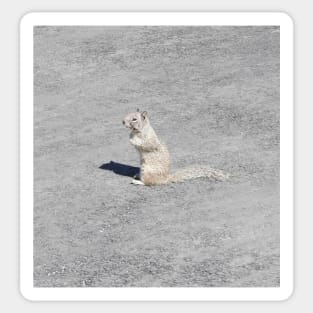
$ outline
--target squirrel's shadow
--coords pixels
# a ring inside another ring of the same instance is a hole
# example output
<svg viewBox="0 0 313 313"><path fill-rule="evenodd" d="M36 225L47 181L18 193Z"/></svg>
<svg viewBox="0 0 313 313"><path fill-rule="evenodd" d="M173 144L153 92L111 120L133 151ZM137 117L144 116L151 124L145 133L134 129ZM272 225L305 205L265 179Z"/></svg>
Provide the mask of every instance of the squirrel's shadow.
<svg viewBox="0 0 313 313"><path fill-rule="evenodd" d="M133 177L137 174L139 173L140 169L139 167L136 167L110 161L109 163L105 163L98 167L101 169L106 170L108 170L113 172L116 174L124 176Z"/></svg>

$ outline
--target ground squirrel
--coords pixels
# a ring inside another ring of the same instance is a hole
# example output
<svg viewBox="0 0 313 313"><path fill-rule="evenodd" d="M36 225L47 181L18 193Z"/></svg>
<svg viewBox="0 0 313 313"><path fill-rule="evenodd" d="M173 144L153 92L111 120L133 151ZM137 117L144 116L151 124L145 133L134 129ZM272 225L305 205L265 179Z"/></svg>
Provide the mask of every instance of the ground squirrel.
<svg viewBox="0 0 313 313"><path fill-rule="evenodd" d="M165 144L160 141L150 123L146 111L140 113L138 109L137 112L130 113L124 118L123 123L125 126L131 130L130 135L130 141L139 153L140 157L140 172L132 181L133 184L147 185L147 186L164 184L172 182L177 182L202 177L212 178L216 180L224 180L228 178L228 174L223 173L222 171L203 166L198 166L182 169L173 174L169 173L170 158L168 150Z"/></svg>

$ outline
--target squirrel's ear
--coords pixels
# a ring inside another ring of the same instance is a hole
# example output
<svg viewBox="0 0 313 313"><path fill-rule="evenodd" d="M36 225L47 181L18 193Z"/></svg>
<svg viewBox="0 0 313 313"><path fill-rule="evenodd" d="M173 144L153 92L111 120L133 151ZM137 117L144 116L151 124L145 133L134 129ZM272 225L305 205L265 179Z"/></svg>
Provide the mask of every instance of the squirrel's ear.
<svg viewBox="0 0 313 313"><path fill-rule="evenodd" d="M145 111L141 113L142 117L145 119L147 115L147 112Z"/></svg>
<svg viewBox="0 0 313 313"><path fill-rule="evenodd" d="M143 111L141 114L141 116L145 119L146 118L148 114L147 111Z"/></svg>

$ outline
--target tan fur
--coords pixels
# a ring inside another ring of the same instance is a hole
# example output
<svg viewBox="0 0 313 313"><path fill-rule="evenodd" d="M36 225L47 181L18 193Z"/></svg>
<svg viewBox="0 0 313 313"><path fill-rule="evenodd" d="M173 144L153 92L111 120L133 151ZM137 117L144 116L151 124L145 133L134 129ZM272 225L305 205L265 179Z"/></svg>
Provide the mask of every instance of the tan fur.
<svg viewBox="0 0 313 313"><path fill-rule="evenodd" d="M224 174L223 172L206 167L192 167L181 170L171 176L169 172L170 159L168 150L165 144L160 141L157 136L151 125L146 112L137 112L128 114L124 119L123 124L131 130L130 135L130 142L135 147L139 154L140 158L140 172L139 177L140 181L136 180L132 180L134 184L143 184L148 186L165 184L172 182L177 182L202 177L206 177L221 180L228 178L228 175Z"/></svg>

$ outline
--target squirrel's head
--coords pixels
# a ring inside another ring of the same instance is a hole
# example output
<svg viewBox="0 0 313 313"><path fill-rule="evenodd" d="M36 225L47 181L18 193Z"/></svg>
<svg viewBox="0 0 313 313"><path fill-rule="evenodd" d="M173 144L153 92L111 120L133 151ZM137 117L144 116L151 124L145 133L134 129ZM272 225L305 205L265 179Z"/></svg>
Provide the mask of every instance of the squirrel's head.
<svg viewBox="0 0 313 313"><path fill-rule="evenodd" d="M137 111L138 112L130 113L124 118L122 122L123 124L124 125L132 131L136 131L140 132L147 123L149 123L146 111L140 112L138 109Z"/></svg>

